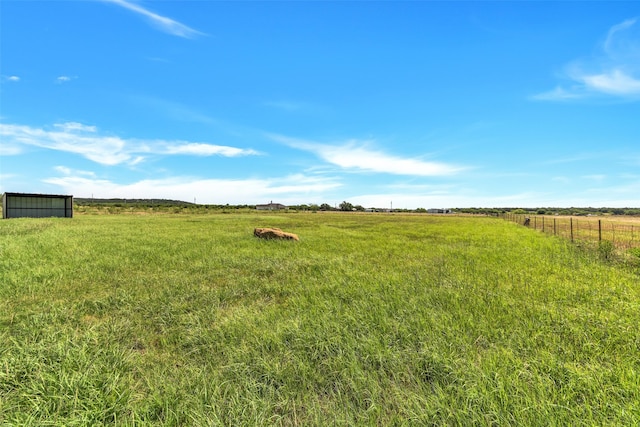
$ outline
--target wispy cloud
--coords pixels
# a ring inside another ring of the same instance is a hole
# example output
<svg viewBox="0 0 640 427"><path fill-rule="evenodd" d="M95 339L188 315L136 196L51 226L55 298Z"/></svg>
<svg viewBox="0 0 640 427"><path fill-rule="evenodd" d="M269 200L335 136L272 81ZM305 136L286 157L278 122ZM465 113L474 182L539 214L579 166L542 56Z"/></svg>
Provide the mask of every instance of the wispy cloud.
<svg viewBox="0 0 640 427"><path fill-rule="evenodd" d="M451 175L459 172L465 168L445 163L425 161L414 158L398 157L368 147L373 144L368 141L351 140L340 144L334 145L325 144L297 139L284 136L270 134L269 138L294 148L311 152L327 162L345 169L401 175L420 176L434 176Z"/></svg>
<svg viewBox="0 0 640 427"><path fill-rule="evenodd" d="M61 84L69 82L77 78L76 76L72 76L60 75L62 76L58 76L55 81L57 84Z"/></svg>
<svg viewBox="0 0 640 427"><path fill-rule="evenodd" d="M579 99L584 97L586 93L583 87L578 87L574 85L572 88L568 89L558 86L552 90L531 96L531 99L535 100L544 101L563 101Z"/></svg>
<svg viewBox="0 0 640 427"><path fill-rule="evenodd" d="M15 145L32 146L59 151L69 152L81 155L95 162L106 165L114 165L128 161L131 157L125 150L125 141L116 137L96 135L94 130L88 130L78 123L57 124L54 129L48 130L21 125L9 124L0 124L0 136L11 144Z"/></svg>
<svg viewBox="0 0 640 427"><path fill-rule="evenodd" d="M134 12L148 19L150 23L161 31L176 36L186 38L194 38L205 34L186 25L167 17L155 13L139 5L139 4L123 0L103 0L112 3Z"/></svg>
<svg viewBox="0 0 640 427"><path fill-rule="evenodd" d="M562 78L569 81L563 85L561 83L552 90L534 95L531 99L546 101L563 101L587 98L598 96L604 96L628 99L640 99L640 25L635 17L613 26L609 30L605 39L600 45L596 54L587 59L573 62L566 66L562 74Z"/></svg>
<svg viewBox="0 0 640 427"><path fill-rule="evenodd" d="M305 199L313 200L322 198L326 192L338 188L341 184L332 179L299 175L291 175L283 177L266 179L204 179L195 177L175 177L163 179L145 180L123 184L104 179L100 179L83 176L73 176L63 173L64 176L44 179L45 183L58 186L67 193L85 197L91 194L99 198L168 198L189 201L195 198L200 203L241 204L262 203L276 198L280 203L293 204Z"/></svg>
<svg viewBox="0 0 640 427"><path fill-rule="evenodd" d="M2 80L12 82L18 82L21 80L19 76L13 75L9 76L2 76Z"/></svg>
<svg viewBox="0 0 640 427"><path fill-rule="evenodd" d="M198 142L130 139L100 133L97 127L74 122L55 124L51 129L36 128L24 125L10 124L0 124L0 135L3 141L3 145L14 148L4 155L19 154L23 151L21 147L29 146L72 153L80 155L99 164L111 166L121 164L134 165L145 160L147 155L181 155L210 156L215 155L227 157L247 156L260 154L254 150Z"/></svg>
<svg viewBox="0 0 640 427"><path fill-rule="evenodd" d="M64 123L59 123L52 125L56 128L64 132L85 132L96 133L98 129L96 126L85 125L81 123L75 122L68 122Z"/></svg>
<svg viewBox="0 0 640 427"><path fill-rule="evenodd" d="M249 155L256 155L260 154L259 152L251 149L243 149L227 146L214 145L202 143L191 143L185 142L183 143L171 143L165 144L165 149L160 151L165 154L175 154L201 156L221 155L227 157L233 157Z"/></svg>

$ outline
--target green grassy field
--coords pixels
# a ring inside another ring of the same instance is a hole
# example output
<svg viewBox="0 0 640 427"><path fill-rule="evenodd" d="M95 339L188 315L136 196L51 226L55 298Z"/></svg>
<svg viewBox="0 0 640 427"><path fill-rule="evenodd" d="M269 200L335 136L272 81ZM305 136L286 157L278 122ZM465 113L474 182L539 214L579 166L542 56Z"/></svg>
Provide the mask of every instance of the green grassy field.
<svg viewBox="0 0 640 427"><path fill-rule="evenodd" d="M0 425L465 425L625 425L640 425L640 277L637 270L608 263L562 240L498 219L482 217L440 217L413 215L299 214L246 214L204 215L80 215L73 219L17 219L0 221ZM301 242L262 241L252 236L256 226L274 226L299 234Z"/></svg>

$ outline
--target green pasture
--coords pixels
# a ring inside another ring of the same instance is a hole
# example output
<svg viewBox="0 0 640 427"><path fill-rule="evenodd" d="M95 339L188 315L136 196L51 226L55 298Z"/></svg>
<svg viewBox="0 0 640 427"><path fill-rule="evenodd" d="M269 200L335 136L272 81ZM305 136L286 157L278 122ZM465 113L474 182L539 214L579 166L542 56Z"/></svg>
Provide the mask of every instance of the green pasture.
<svg viewBox="0 0 640 427"><path fill-rule="evenodd" d="M169 426L314 425L640 426L640 276L637 268L613 263L568 242L497 218L378 214L298 213L283 214L78 215L72 219L16 219L0 221L0 426L165 425ZM253 227L274 226L300 235L300 242L263 241L252 236Z"/></svg>

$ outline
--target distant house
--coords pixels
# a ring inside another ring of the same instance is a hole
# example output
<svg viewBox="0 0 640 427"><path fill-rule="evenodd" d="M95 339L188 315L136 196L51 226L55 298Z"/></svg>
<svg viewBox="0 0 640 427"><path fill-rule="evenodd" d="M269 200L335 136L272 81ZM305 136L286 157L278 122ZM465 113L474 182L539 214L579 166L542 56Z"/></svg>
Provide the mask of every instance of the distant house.
<svg viewBox="0 0 640 427"><path fill-rule="evenodd" d="M447 214L453 212L449 209L441 209L431 208L433 209L428 209L427 212L433 214Z"/></svg>
<svg viewBox="0 0 640 427"><path fill-rule="evenodd" d="M270 211L279 210L283 210L288 209L288 207L282 204L278 203L273 203L272 201L268 204L262 204L256 205L256 210L266 210Z"/></svg>
<svg viewBox="0 0 640 427"><path fill-rule="evenodd" d="M2 197L2 203L3 219L23 217L41 218L46 217L62 217L73 218L73 196L69 195L36 194L28 193L15 193L5 192Z"/></svg>

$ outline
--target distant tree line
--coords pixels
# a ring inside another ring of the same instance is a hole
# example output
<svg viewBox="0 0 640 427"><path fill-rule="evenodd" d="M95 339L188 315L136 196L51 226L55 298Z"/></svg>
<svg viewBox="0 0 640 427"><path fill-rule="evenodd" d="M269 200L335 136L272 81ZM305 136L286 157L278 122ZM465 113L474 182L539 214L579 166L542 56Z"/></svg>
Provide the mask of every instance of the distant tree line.
<svg viewBox="0 0 640 427"><path fill-rule="evenodd" d="M618 208L602 207L598 208L590 207L581 207L559 208L550 207L526 208L509 207L505 208L463 208L453 209L454 212L461 213L482 214L495 215L503 213L510 213L536 215L561 215L572 216L603 215L623 215L640 216L640 208Z"/></svg>
<svg viewBox="0 0 640 427"><path fill-rule="evenodd" d="M77 205L95 207L105 206L110 207L183 207L192 206L195 204L183 201L164 199L125 199L119 198L105 199L83 198L74 198L74 203Z"/></svg>
<svg viewBox="0 0 640 427"><path fill-rule="evenodd" d="M132 199L114 198L110 199L74 198L74 203L78 206L97 207L120 208L176 208L206 210L250 210L255 209L256 205L246 204L233 205L227 204L199 204L177 200L163 199ZM501 208L472 208L450 208L452 213L464 214L497 215L505 213L511 213L535 215L571 215L576 216L599 215L631 215L640 216L640 208L575 207L565 208L544 207L532 208L505 207ZM372 208L366 208L360 205L355 205L347 201L334 206L327 203L317 204L301 204L288 206L289 210L298 211L341 211L345 212L386 211L390 209ZM428 213L427 209L422 207L415 209L402 209L394 208L392 212L419 213Z"/></svg>
<svg viewBox="0 0 640 427"><path fill-rule="evenodd" d="M121 198L107 199L79 198L74 198L74 205L91 207L144 208L195 208L218 209L255 209L255 205L241 205L219 204L196 204L196 203L167 199L119 199Z"/></svg>

